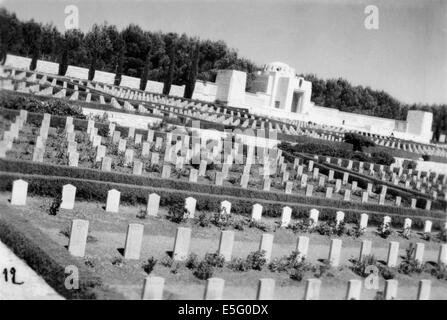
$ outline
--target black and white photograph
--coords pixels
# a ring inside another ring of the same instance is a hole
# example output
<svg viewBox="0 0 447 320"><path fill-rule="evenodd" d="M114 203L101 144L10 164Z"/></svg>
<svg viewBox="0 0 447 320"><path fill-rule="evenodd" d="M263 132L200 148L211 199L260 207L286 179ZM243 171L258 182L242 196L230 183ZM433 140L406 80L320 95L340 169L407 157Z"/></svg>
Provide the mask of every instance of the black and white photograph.
<svg viewBox="0 0 447 320"><path fill-rule="evenodd" d="M176 318L221 319L234 315L271 319L276 303L311 300L447 300L447 0L0 0L0 300L171 300L162 308ZM143 308L150 309L168 301L155 301Z"/></svg>

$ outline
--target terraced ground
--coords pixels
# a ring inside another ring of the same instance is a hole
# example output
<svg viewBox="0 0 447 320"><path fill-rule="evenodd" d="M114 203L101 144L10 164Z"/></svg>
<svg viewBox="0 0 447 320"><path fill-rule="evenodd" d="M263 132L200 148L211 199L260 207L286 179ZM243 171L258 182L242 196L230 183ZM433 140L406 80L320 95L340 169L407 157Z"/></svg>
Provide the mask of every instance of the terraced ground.
<svg viewBox="0 0 447 320"><path fill-rule="evenodd" d="M27 207L16 207L8 205L2 207L29 220L49 237L61 246L68 245L67 231L72 219L89 219L91 240L88 240L85 258L75 258L85 264L106 283L129 299L140 299L144 279L147 275L142 267L147 259L154 257L158 262L151 274L164 277L166 282L164 297L168 299L202 299L205 281L195 277L192 271L184 266L163 266L162 261L167 260L168 254L173 248L175 231L179 225L166 219L167 207L161 207L159 217L136 218L144 206L121 206L118 214L105 212L103 203L77 201L74 211L61 209L57 216L49 216L47 210L51 199L39 197L28 198ZM400 262L410 243L420 242L425 244L424 261L433 264L437 261L440 243L436 238L436 231L431 241L425 241L420 233L414 230L409 239L404 238L397 229L387 240L379 237L375 228L371 227L359 239L345 235L339 238L343 241L340 268L333 268L322 277L321 299L345 299L347 280L361 278L349 268L353 266L350 260L359 256L361 240L372 240L372 253L380 260L386 261L389 241L398 241L400 245ZM225 267L216 269L214 276L225 279L224 299L254 299L256 295L257 280L263 278L273 278L276 282L275 299L302 299L304 292L304 281L292 280L286 272L270 272L266 266L262 271L235 272ZM288 255L295 249L297 237L303 235L310 237L308 261L317 266L323 265L320 259L327 259L331 237L313 233L295 233L291 230L277 228L278 219L264 218L274 236L272 259ZM426 272L419 274L404 275L394 270L396 278L399 282L398 299L416 299L418 279L432 279L432 299L446 299L447 280L438 280ZM180 224L193 228L190 252L197 254L201 259L206 253L215 252L218 247L220 229L214 226L200 227L195 220ZM144 236L140 260L124 260L122 255L128 223L144 223ZM245 258L249 253L258 250L262 230L247 227L242 231L235 230L235 241L233 249L233 257ZM363 289L361 299L372 299L376 296L377 290ZM0 203L8 203L9 194L3 192L0 197ZM304 279L314 277L315 272L306 272ZM384 281L381 277L379 291L383 291Z"/></svg>

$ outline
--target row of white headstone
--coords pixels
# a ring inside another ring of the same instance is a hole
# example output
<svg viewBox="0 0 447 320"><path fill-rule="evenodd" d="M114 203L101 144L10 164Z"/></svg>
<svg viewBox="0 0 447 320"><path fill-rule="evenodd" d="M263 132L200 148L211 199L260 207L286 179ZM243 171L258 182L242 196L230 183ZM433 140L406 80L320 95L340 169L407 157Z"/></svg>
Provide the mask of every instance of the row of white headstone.
<svg viewBox="0 0 447 320"><path fill-rule="evenodd" d="M165 283L165 278L154 276L148 276L144 281L142 295L142 300L162 300ZM222 300L224 296L224 287L225 283L224 279L214 277L207 279L203 299L206 300ZM263 278L258 281L256 300L274 300L275 296L275 280L270 278ZM321 284L321 279L312 278L306 280L304 296L303 300L317 300L320 298ZM361 300L362 280L357 279L353 279L348 281L345 300ZM393 300L397 299L398 285L398 281L394 279L386 280L383 294L385 300ZM430 300L431 286L431 280L423 279L418 282L417 300Z"/></svg>
<svg viewBox="0 0 447 320"><path fill-rule="evenodd" d="M26 205L28 183L21 179L13 181L11 203L13 205ZM70 184L62 186L62 199L61 208L70 210L74 208L76 193L76 187ZM111 212L118 213L119 209L121 193L117 189L108 190L106 204L106 211ZM157 216L159 208L160 196L155 193L148 194L146 213L150 216ZM292 211L292 207L286 206L282 208L281 219L281 227L286 227L291 223ZM185 200L185 208L188 214L188 218L194 218L196 209L196 199L188 196ZM252 206L251 219L257 221L261 221L263 208L261 204L256 203ZM220 206L220 212L227 214L231 214L231 202L224 200ZM309 217L313 222L314 226L318 224L319 212L317 209L311 209L309 213ZM368 222L368 215L364 213L360 215L359 228L366 229ZM335 220L337 225L343 221L345 216L343 211L336 212ZM431 220L425 220L424 227L424 232L428 233L431 232L432 224ZM412 220L407 217L404 221L403 230L411 228ZM385 216L383 219L383 226L387 225L391 225L391 217ZM444 227L447 228L447 222Z"/></svg>

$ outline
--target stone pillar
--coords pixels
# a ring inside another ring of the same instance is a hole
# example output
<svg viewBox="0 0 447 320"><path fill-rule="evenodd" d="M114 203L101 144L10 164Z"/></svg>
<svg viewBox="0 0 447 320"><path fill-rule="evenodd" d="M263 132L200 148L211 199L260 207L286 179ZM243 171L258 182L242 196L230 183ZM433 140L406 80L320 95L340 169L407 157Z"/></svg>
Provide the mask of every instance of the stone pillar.
<svg viewBox="0 0 447 320"><path fill-rule="evenodd" d="M395 300L397 297L398 281L393 279L389 280L386 280L385 283L385 287L384 292L385 300Z"/></svg>
<svg viewBox="0 0 447 320"><path fill-rule="evenodd" d="M361 245L359 260L362 261L364 257L370 255L371 253L372 246L372 242L369 240L362 240Z"/></svg>
<svg viewBox="0 0 447 320"><path fill-rule="evenodd" d="M147 276L144 281L144 286L142 295L142 299L145 300L162 300L163 296L163 292L165 281L165 279L161 277Z"/></svg>
<svg viewBox="0 0 447 320"><path fill-rule="evenodd" d="M59 208L71 210L74 208L75 197L76 191L76 187L70 184L68 184L63 186L62 193L62 202Z"/></svg>
<svg viewBox="0 0 447 320"><path fill-rule="evenodd" d="M26 205L27 195L28 183L22 179L18 179L18 180L13 181L12 193L11 198L11 205Z"/></svg>
<svg viewBox="0 0 447 320"><path fill-rule="evenodd" d="M143 237L144 231L144 225L142 224L131 223L128 225L126 239L125 243L124 256L125 259L133 259L137 260L140 258L140 254Z"/></svg>
<svg viewBox="0 0 447 320"><path fill-rule="evenodd" d="M398 256L399 248L399 242L391 241L389 244L387 259L387 266L390 267L396 267L397 265Z"/></svg>
<svg viewBox="0 0 447 320"><path fill-rule="evenodd" d="M267 263L271 262L270 261L272 251L273 243L273 238L274 238L272 234L270 234L264 233L266 234L262 234L259 249L259 251L265 251L265 258Z"/></svg>
<svg viewBox="0 0 447 320"><path fill-rule="evenodd" d="M430 300L431 284L431 280L428 280L424 279L419 281L417 297L417 300Z"/></svg>
<svg viewBox="0 0 447 320"><path fill-rule="evenodd" d="M204 296L204 300L221 300L223 296L224 284L224 280L219 278L208 278L206 286Z"/></svg>
<svg viewBox="0 0 447 320"><path fill-rule="evenodd" d="M274 299L275 281L274 279L266 278L262 278L264 279L259 279L257 293L257 300L272 300Z"/></svg>
<svg viewBox="0 0 447 320"><path fill-rule="evenodd" d="M219 254L223 256L227 262L231 260L232 253L234 240L234 232L229 230L223 230L225 231L221 231L218 253Z"/></svg>
<svg viewBox="0 0 447 320"><path fill-rule="evenodd" d="M174 243L173 256L173 260L183 261L187 259L189 253L189 249L191 236L191 230L190 228L182 227L178 227L177 230Z"/></svg>
<svg viewBox="0 0 447 320"><path fill-rule="evenodd" d="M261 220L262 214L262 209L263 209L262 205L258 204L254 204L252 208L252 220L259 221Z"/></svg>
<svg viewBox="0 0 447 320"><path fill-rule="evenodd" d="M146 211L147 215L152 216L157 216L158 214L159 207L160 197L159 195L155 193L152 193L148 195L147 206Z"/></svg>
<svg viewBox="0 0 447 320"><path fill-rule="evenodd" d="M281 227L287 227L289 224L291 220L292 209L290 207L286 206L282 209L281 223Z"/></svg>
<svg viewBox="0 0 447 320"><path fill-rule="evenodd" d="M84 257L87 239L88 233L89 221L85 220L78 219L74 219L71 225L70 236L68 245L68 249L71 255L78 257Z"/></svg>
<svg viewBox="0 0 447 320"><path fill-rule="evenodd" d="M339 266L340 257L341 253L342 244L342 240L338 239L331 239L331 241L329 255L328 259L330 264L332 267L336 267Z"/></svg>
<svg viewBox="0 0 447 320"><path fill-rule="evenodd" d="M447 244L441 244L439 251L438 258L438 264L443 264L447 265Z"/></svg>
<svg viewBox="0 0 447 320"><path fill-rule="evenodd" d="M346 300L360 300L361 291L362 285L362 281L357 279L353 279L348 281L348 285L347 289Z"/></svg>
<svg viewBox="0 0 447 320"><path fill-rule="evenodd" d="M110 212L117 213L119 212L120 196L120 192L115 189L111 189L113 190L109 190L107 196L106 208L106 212Z"/></svg>
<svg viewBox="0 0 447 320"><path fill-rule="evenodd" d="M298 257L297 257L300 262L302 259L307 257L308 250L309 244L309 238L305 236L299 236L297 240L296 251L300 252L299 253Z"/></svg>
<svg viewBox="0 0 447 320"><path fill-rule="evenodd" d="M320 293L321 281L320 279L307 279L306 282L304 300L318 300L319 298Z"/></svg>

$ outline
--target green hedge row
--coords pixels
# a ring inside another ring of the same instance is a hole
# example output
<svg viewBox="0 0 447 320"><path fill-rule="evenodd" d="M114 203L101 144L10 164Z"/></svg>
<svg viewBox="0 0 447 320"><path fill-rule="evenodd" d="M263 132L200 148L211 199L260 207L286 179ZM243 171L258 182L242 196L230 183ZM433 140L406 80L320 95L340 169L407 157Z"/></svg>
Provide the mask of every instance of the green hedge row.
<svg viewBox="0 0 447 320"><path fill-rule="evenodd" d="M99 277L86 268L84 264L71 256L66 249L54 242L36 228L27 220L14 212L14 209L3 204L0 207L0 240L12 250L17 256L23 260L53 288L57 292L64 297L68 299L123 299L124 297L104 285ZM67 289L64 283L68 274L65 274L65 268L70 265L77 266L79 273L79 289L73 290Z"/></svg>
<svg viewBox="0 0 447 320"><path fill-rule="evenodd" d="M381 212L388 214L423 216L444 217L445 213L420 209L412 210L408 208L389 206L382 206L377 204L353 202L315 197L307 197L294 194L286 194L282 192L268 192L260 190L246 189L238 187L231 187L217 186L199 183L195 183L173 179L167 179L112 172L104 172L99 170L56 165L19 160L0 159L0 171L7 172L11 172L34 175L44 175L60 177L64 177L68 179L82 179L123 184L152 187L177 190L182 190L186 192L191 192L227 196L250 199L263 199L269 201L274 201L284 203L299 203L316 206L324 206L336 208L340 210L351 209Z"/></svg>
<svg viewBox="0 0 447 320"><path fill-rule="evenodd" d="M254 198L240 198L232 196L199 193L181 190L175 190L150 186L143 186L97 181L50 176L34 175L0 172L0 191L10 191L14 180L21 178L28 182L28 195L48 196L53 197L60 194L63 186L70 183L76 187L76 201L80 200L106 202L107 192L112 189L118 189L121 193L121 202L132 205L139 204L147 204L147 195L154 192L161 196L160 205L165 206L175 203L182 203L189 195L197 200L196 208L201 211L218 211L222 200L227 200L232 203L232 212L250 217L253 204L258 203L263 206L263 215L270 217L280 217L283 207L287 205L292 208L292 215L296 218L307 217L310 210L316 207L320 212L320 220L334 219L335 213L341 209L328 206L318 206L295 202L287 203ZM425 216L417 216L415 212L410 211L404 216L395 214L346 208L342 210L345 214L345 221L349 223L359 223L360 213L368 213L370 225L378 225L382 222L384 215L392 216L392 226L397 227L402 227L406 217L411 217L414 228L422 228L426 219L432 220L434 228L440 229L444 219Z"/></svg>

